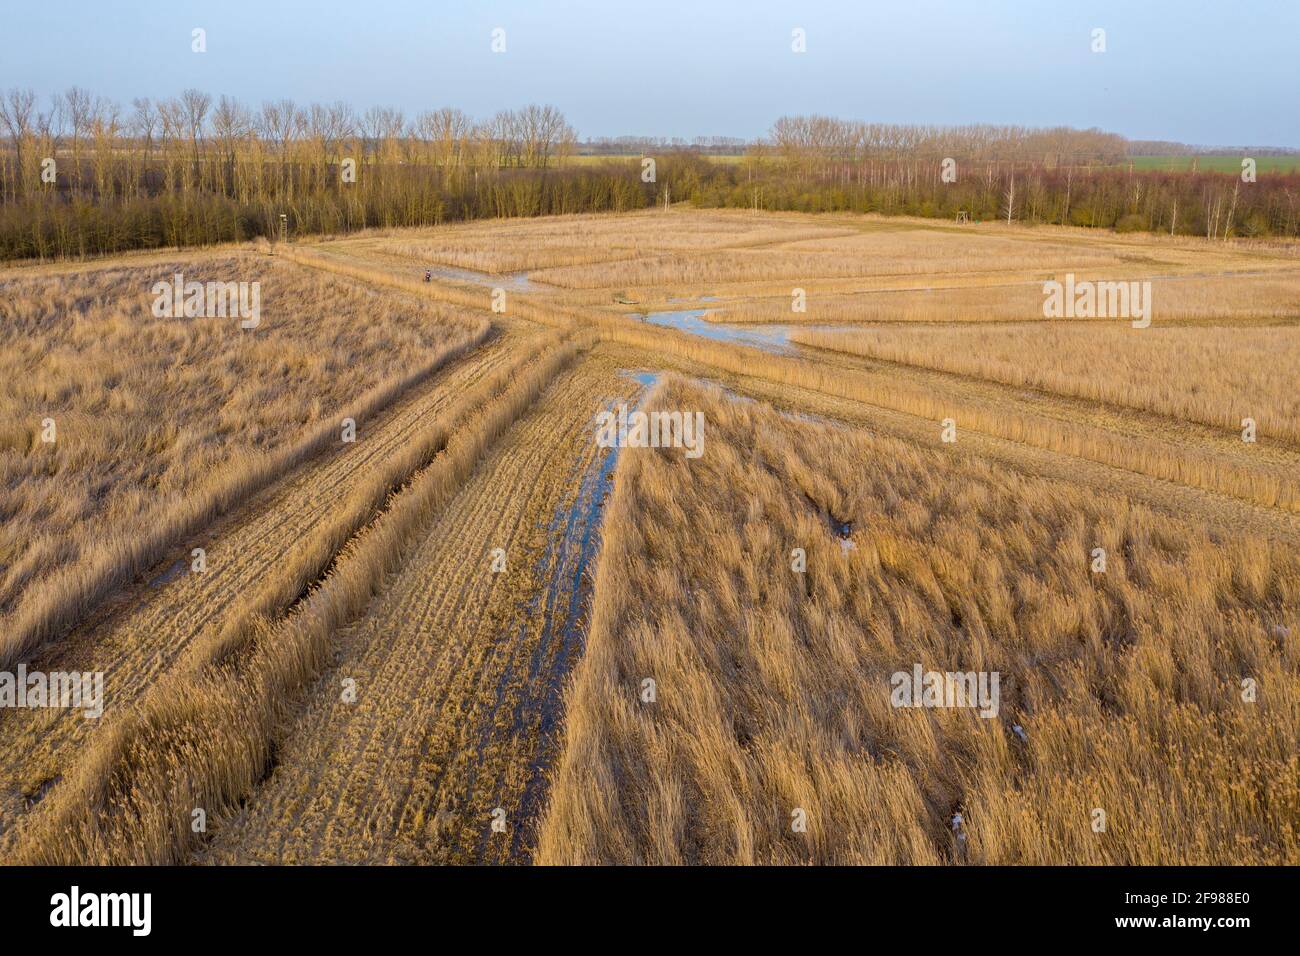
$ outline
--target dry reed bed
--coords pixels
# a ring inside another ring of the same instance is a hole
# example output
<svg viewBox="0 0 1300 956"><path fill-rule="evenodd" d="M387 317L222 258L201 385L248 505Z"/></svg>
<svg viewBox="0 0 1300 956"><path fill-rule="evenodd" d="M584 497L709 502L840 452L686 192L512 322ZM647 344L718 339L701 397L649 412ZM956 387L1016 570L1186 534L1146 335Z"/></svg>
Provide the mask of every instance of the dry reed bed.
<svg viewBox="0 0 1300 956"><path fill-rule="evenodd" d="M353 509L367 494L382 504L383 487L397 484L417 448L437 449L451 416L462 416L466 401L486 401L492 391L475 392L491 375L515 363L543 340L505 330L412 388L375 417L358 420L358 441L307 461L184 542L169 556L170 570L137 587L123 588L61 640L33 655L28 668L51 672L103 672L105 682L104 719L86 720L73 710L0 709L0 853L8 831L72 765L97 729L133 705L166 674L193 660L192 645L209 639L236 615L247 614L250 601L320 547L329 558L322 531L337 526L339 513ZM189 552L196 545L207 549L208 565L203 574L189 573Z"/></svg>
<svg viewBox="0 0 1300 956"><path fill-rule="evenodd" d="M1109 325L1080 326L1043 323L993 328L931 328L922 333L894 328L877 328L849 331L794 331L790 340L810 346L988 379L1014 386L1029 386L1071 396L1157 412L1240 433L1243 418L1254 418L1259 433L1300 444L1300 396L1295 390L1296 369L1300 369L1300 327L1199 327L1134 329Z"/></svg>
<svg viewBox="0 0 1300 956"><path fill-rule="evenodd" d="M557 304L608 306L614 298L629 298L639 303L698 301L704 294L714 298L713 306L733 313L718 315L718 320L818 324L899 321L930 322L969 321L1021 321L1042 319L1043 282L1054 277L1063 280L1067 270L996 270L967 273L935 273L806 279L784 278L643 287L615 287L563 290L547 288L548 299ZM1076 280L1119 281L1151 281L1156 290L1156 324L1225 321L1262 324L1292 323L1299 317L1294 304L1297 274L1284 269L1245 269L1214 272L1191 268L1179 273L1155 270L1128 265L1121 269L1075 271ZM809 311L794 314L791 304L795 289L803 289Z"/></svg>
<svg viewBox="0 0 1300 956"><path fill-rule="evenodd" d="M518 364L492 376L497 398L476 412L477 401L467 401L442 452L389 500L386 509L338 553L325 576L279 621L260 615L256 601L236 635L229 631L194 650L195 668L180 671L163 682L138 706L98 734L72 775L57 785L18 835L11 856L16 863L175 863L200 839L191 829L192 809L203 808L212 816L227 812L240 797L249 793L268 767L274 735L291 715L303 689L329 660L335 630L360 616L391 574L400 568L435 514L453 496L485 452L577 354L577 343L556 341L529 365Z"/></svg>
<svg viewBox="0 0 1300 956"><path fill-rule="evenodd" d="M990 464L1036 478L1090 488L1095 492L1141 504L1155 513L1177 519L1192 513L1206 530L1268 539L1300 549L1300 514L1262 506L1248 501L1173 482L1154 480L1144 474L968 430L961 434L959 445L964 455L982 458ZM933 421L861 402L793 386L775 384L753 376L735 375L678 360L671 367L686 375L718 381L743 396L770 404L787 414L840 423L922 446L934 444L935 429ZM964 383L976 389L1007 391L1003 386L988 386L976 379ZM1145 432L1134 433L1139 439Z"/></svg>
<svg viewBox="0 0 1300 956"><path fill-rule="evenodd" d="M1183 484L1294 512L1300 511L1300 481L1275 471L1258 469L1207 449L1145 439L1140 442L1101 428L1022 413L992 402L947 399L936 393L849 369L829 367L807 359L782 356L693 336L675 330L615 319L600 319L589 324L605 339L675 355L729 372L755 376L775 383L796 386L925 418L935 422L935 441L939 440L940 422L952 418L959 432L963 428Z"/></svg>
<svg viewBox="0 0 1300 956"><path fill-rule="evenodd" d="M578 295L604 289L655 288L673 296L698 292L702 282L715 294L771 295L780 301L736 306L744 321L931 321L1035 318L1041 315L1041 294L1008 289L1006 302L996 290L931 297L902 294L920 281L933 286L1031 283L1072 270L1081 277L1115 280L1185 274L1255 272L1295 269L1296 249L1287 243L1276 249L1157 236L1102 236L1082 230L989 224L971 228L904 219L683 210L667 213L647 211L624 215L561 217L520 222L478 222L431 230L390 233L378 239L345 240L341 245L359 252L366 248L490 272L538 270L532 277L543 282L559 282ZM1203 284L1157 280L1160 317L1223 318L1295 317L1295 281L1265 279L1253 288L1230 284L1218 288L1210 276ZM793 284L807 289L816 304L810 313L790 315L788 296ZM879 290L902 285L899 295L877 302L851 296L862 289ZM568 266L580 266L581 281L570 281Z"/></svg>
<svg viewBox="0 0 1300 956"><path fill-rule="evenodd" d="M1078 268L1089 262L1103 261L1108 277L1208 271L1293 269L1300 258L1300 243L1221 242L1146 234L1119 235L1080 228L994 223L960 226L916 218L842 214L807 214L673 208L670 213L648 210L619 214L542 217L524 220L482 220L427 229L367 231L330 244L355 251L371 248L391 254L406 254L489 273L592 265L583 273L597 277L596 288L606 271L597 263L677 253L738 251L762 246L776 252L851 257L870 267L877 258L903 254L921 261L920 273L934 273L937 282L954 273L955 259L980 259L977 274L1015 271L1010 262L1034 273Z"/></svg>
<svg viewBox="0 0 1300 956"><path fill-rule="evenodd" d="M984 236L956 235L941 231L917 229L905 231L869 232L850 237L838 236L771 248L675 252L654 257L583 266L544 269L532 274L536 280L571 289L616 286L673 286L717 282L762 281L785 276L797 285L820 278L931 274L936 271L969 273L1026 269L1051 270L1059 269L1092 270L1119 267L1121 258L1103 250L1045 242L1036 245Z"/></svg>
<svg viewBox="0 0 1300 956"><path fill-rule="evenodd" d="M372 284L391 287L443 303L473 309L490 309L492 305L492 291L486 288L476 292L470 292L441 281L425 282L396 273L376 262L365 258L347 259L334 250L324 248L282 247L275 252L277 256L299 264ZM520 318L557 329L573 328L574 319L562 310L543 305L520 293L507 293L504 316Z"/></svg>
<svg viewBox="0 0 1300 956"><path fill-rule="evenodd" d="M693 461L672 449L625 451L607 514L588 643L567 698L567 734L537 855L541 863L810 863L1293 864L1300 860L1300 781L1296 761L1300 562L1283 546L1240 536L1221 538L1089 489L1019 475L952 448L940 450L779 415L768 407L673 379L654 403L658 408L705 412L705 455ZM967 710L893 708L890 677L917 664L929 671L999 671L999 714L986 720ZM831 522L852 522L852 549L844 551ZM1105 574L1089 571L1094 546L1110 553ZM791 570L793 548L807 550L807 572ZM1257 682L1257 702L1242 701L1242 678ZM961 812L966 841L954 840L949 821ZM1106 811L1106 832L1093 832L1094 808ZM642 702L645 679L656 681L656 702ZM806 813L807 832L792 829L796 809Z"/></svg>
<svg viewBox="0 0 1300 956"><path fill-rule="evenodd" d="M891 231L923 230L970 237L987 237L1033 244L1060 242L1083 248L1093 248L1119 255L1127 261L1179 263L1268 263L1293 267L1300 258L1300 241L1286 238L1264 240L1236 239L1226 242L1221 239L1159 233L1117 233L1090 227L1047 225L992 220L979 223L954 224L926 218L872 214L786 214L764 214L790 221L814 222L831 227L842 226L863 231ZM734 215L753 217L751 213L735 212Z"/></svg>
<svg viewBox="0 0 1300 956"><path fill-rule="evenodd" d="M675 252L695 252L797 241L804 239L853 234L848 230L774 219L739 218L694 211L688 216L642 212L622 215L544 217L539 219L464 223L438 229L405 231L378 239L344 240L343 245L356 247L371 246L386 253L491 273L498 273L575 266Z"/></svg>
<svg viewBox="0 0 1300 956"><path fill-rule="evenodd" d="M250 255L4 281L0 301L0 328L9 375L1 400L7 425L0 432L0 510L7 516L0 538L0 608L6 613L0 645L0 668L9 667L39 644L69 627L104 595L159 560L169 546L338 438L342 418L371 415L409 387L482 340L490 325L417 302L401 301ZM261 324L242 331L238 318L158 319L151 314L152 284L179 271L190 279L261 283ZM54 419L57 442L41 443L42 420Z"/></svg>
<svg viewBox="0 0 1300 956"><path fill-rule="evenodd" d="M795 385L932 419L937 423L948 417L956 419L959 427L969 427L995 436L1097 461L1105 464L1287 510L1300 511L1300 482L1267 466L1256 467L1206 448L1189 447L1170 441L1137 441L1101 428L1026 414L992 403L948 400L919 388L871 380L869 376L849 370L827 368L816 362L772 355L660 328L650 329L590 308L546 306L515 297L512 310L528 308L539 314L527 317L553 322L564 316L598 332L601 338L676 355L729 371L757 375L782 384ZM372 276L377 281L388 281L388 273L362 268L355 274ZM445 294L450 302L465 293L450 292ZM445 295L436 285L429 294Z"/></svg>
<svg viewBox="0 0 1300 956"><path fill-rule="evenodd" d="M561 266L596 263L624 257L636 257L646 251L632 243L615 249L602 241L576 236L568 241L556 239L544 249L530 246L515 250L497 248L496 243L486 239L482 248L469 248L448 238L440 241L409 239L381 243L374 248L386 254L403 257L422 263L432 263L491 274L507 273Z"/></svg>
<svg viewBox="0 0 1300 956"><path fill-rule="evenodd" d="M25 861L167 861L179 859L193 844L188 812L198 805L220 815L255 784L272 759L273 744L307 682L330 656L335 631L360 615L388 572L398 568L422 529L473 468L482 450L523 411L515 406L545 386L550 362L564 363L569 346L561 346L507 392L510 376L497 376L492 387L500 396L483 414L470 417L473 403L459 405L449 426L440 421L392 463L396 469L375 477L309 538L295 558L241 599L228 628L203 635L187 653L186 664L152 691L141 708L109 724L93 742L77 772L55 786L24 828L17 857ZM584 345L599 338L623 342L729 371L920 416L935 422L936 449L939 418L954 417L965 428L1294 511L1300 510L1296 483L1198 449L1160 443L1135 448L1132 439L1097 428L1050 420L992 403L962 402L958 407L931 393L842 367L831 368L600 317L591 309L564 308L563 301L578 294L511 295L506 324L516 316L560 328L581 328ZM977 793L983 801L983 833L972 832L969 853L982 860L1029 859L1040 849L1045 861L1062 854L1091 852L1092 844L1072 844L1063 835L1073 824L1072 812L1047 808L1055 788L1081 792L1091 777L1041 778L1009 791L1002 776L960 781L959 798ZM695 248L731 262L791 255L782 248L745 251L744 246L774 247L808 238L774 217L755 217L757 228L735 216L719 216L704 228L705 237L673 236L685 218L672 214L644 227L645 236L625 240L661 243L672 258ZM436 283L426 285L366 256L369 240L314 250L280 247L282 259L477 310L487 308L488 296ZM1288 565L1280 585L1270 576L1279 564L1267 547L1264 566L1245 557L1243 585L1232 572L1236 595L1226 593L1221 559L1199 557L1203 543L1175 549L1188 567L1215 583L1226 615L1263 615L1254 590L1258 584L1294 633L1293 572ZM899 792L880 790L872 799L896 799L889 814L905 837L889 851L938 860L953 848L943 844L942 800L956 785L949 777ZM1277 735L1252 743L1238 725L1210 726L1204 706L1157 722L1163 745L1220 733L1240 744L1248 755L1254 745L1271 762ZM1116 728L1092 714L1090 725L1110 750L1149 763L1152 744L1132 728ZM1003 502L995 514L979 513L999 530L1009 527L1007 553L1020 561L1011 568L1033 567L1038 538L1021 536L1015 513ZM1028 749L1031 754L1040 739L1058 741L1051 746L1080 749L1071 734L1082 718L1071 712L1054 725L1054 712L1043 710ZM1269 809L1295 807L1294 790L1277 786L1277 765L1268 763L1242 800L1270 800ZM1226 822L1194 848L1182 847L1188 859L1211 859L1220 837L1259 815L1253 803L1221 816ZM497 233L466 244L466 254L527 255L531 237L512 247L500 239L514 224L493 225ZM1154 859L1165 831L1148 829L1126 832L1128 859ZM565 224L554 238L557 256L582 253L589 223ZM1163 533L1144 512L1141 522L1123 532L1118 547L1157 540L1168 551ZM1239 768L1214 749L1183 755L1201 770ZM1075 604L1047 599L1030 607L1034 620L1074 615ZM1287 833L1271 817L1266 835L1246 850L1276 859L1276 835ZM1252 667L1259 660L1258 647L1234 631L1228 637ZM1026 819L1054 833L1054 838L1038 850L1028 839ZM985 722L975 721L968 752L991 748ZM627 229L624 219L649 220L653 213L600 221L599 229L613 236ZM1145 579L1123 595L1123 610L1147 600ZM1195 813L1211 811L1187 787L1175 796ZM1101 781L1128 799L1140 793L1132 780ZM720 584L716 592L695 593L709 611L729 593ZM1172 782L1165 780L1141 796L1167 802ZM837 763L827 793L852 782ZM406 491L381 502L413 470L419 475ZM323 584L307 592L285 619L280 612L323 575ZM836 252L798 252L821 261L845 259ZM338 438L332 421L320 431L322 442ZM1152 673L1165 674L1167 662L1159 657L1149 664ZM1123 645L1129 636L1103 633L1104 642ZM1288 692L1294 695L1294 660L1288 659ZM999 597L983 597L983 579L971 600L986 603ZM1033 792L1042 799L1027 810L1022 795ZM1164 566L1156 584L1163 586L1174 574ZM1278 673L1263 670L1270 687L1276 688ZM1078 759L1079 773L1102 769ZM1114 249L1097 248L1095 257L1116 256ZM1118 252L1127 269L1134 268L1134 257ZM816 852L833 852L822 835ZM897 614L911 615L911 605L904 602ZM824 235L825 243L833 251L836 236ZM1102 716L1108 715L1109 697L1099 706ZM1183 640L1182 624L1169 631ZM619 281L606 267L604 281ZM1221 553L1215 540L1207 553ZM733 804L726 811L741 820ZM962 500L973 507L983 501Z"/></svg>
<svg viewBox="0 0 1300 956"><path fill-rule="evenodd" d="M805 289L806 311L793 313L791 292L787 287L771 298L719 303L715 317L719 321L753 323L840 323L903 322L952 323L1044 321L1043 278L1011 280L1010 284L953 286L954 279L934 276L934 289L911 289L851 291L812 283ZM1300 319L1300 275L1286 274L1251 276L1229 274L1210 277L1188 276L1151 279L1152 324L1158 326L1176 322L1201 321L1242 321L1259 322ZM1145 273L1128 269L1109 273L1076 272L1076 280L1139 281ZM1096 320L1128 323L1121 316Z"/></svg>
<svg viewBox="0 0 1300 956"><path fill-rule="evenodd" d="M635 259L677 251L691 253L713 249L743 241L749 234L740 230L729 230L716 234L707 231L680 233L646 229L655 222L644 219L627 225L634 227L630 232L624 227L615 232L591 229L588 224L576 224L561 232L552 229L538 236L536 229L524 235L491 233L469 239L458 236L439 236L435 238L391 240L375 244L373 248L382 253L490 273L549 269ZM769 238L779 236L780 232L768 232Z"/></svg>
<svg viewBox="0 0 1300 956"><path fill-rule="evenodd" d="M928 418L937 422L953 416L960 427L970 427L1001 438L1081 457L1155 477L1229 495L1272 507L1300 511L1300 483L1273 468L1251 465L1211 450L1162 441L1139 441L1086 424L1047 419L989 403L947 400L921 389L873 380L868 375L823 367L819 363L764 354L754 350L717 343L665 329L649 329L623 320L613 319L590 307L546 305L517 296L512 299L512 311L529 307L541 314L526 316L545 321L575 321L596 330L602 338L677 355L730 371L757 375L782 384L795 385ZM1193 243L1152 244L1191 256L1243 258ZM388 274L362 266L358 274L369 274L377 281L388 281ZM429 293L453 300L460 292L443 293L436 285Z"/></svg>

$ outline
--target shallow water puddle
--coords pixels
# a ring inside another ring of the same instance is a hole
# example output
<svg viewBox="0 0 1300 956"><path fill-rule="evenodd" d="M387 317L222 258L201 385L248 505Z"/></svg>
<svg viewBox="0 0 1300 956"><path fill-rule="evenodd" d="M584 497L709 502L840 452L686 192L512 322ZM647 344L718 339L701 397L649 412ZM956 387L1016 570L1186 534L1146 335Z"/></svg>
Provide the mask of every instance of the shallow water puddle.
<svg viewBox="0 0 1300 956"><path fill-rule="evenodd" d="M792 354L803 347L789 340L790 333L796 330L809 331L840 331L853 326L836 325L742 324L704 319L706 312L713 311L716 315L718 310L690 309L651 312L647 314L633 313L631 317L649 323L673 328L708 339L755 347L777 354Z"/></svg>
<svg viewBox="0 0 1300 956"><path fill-rule="evenodd" d="M767 351L782 353L793 351L794 346L787 340L792 327L784 325L765 325L747 326L724 322L709 321L703 318L707 309L691 309L653 312L643 315L634 313L634 317L653 324L674 328L709 339L758 347Z"/></svg>
<svg viewBox="0 0 1300 956"><path fill-rule="evenodd" d="M659 373L643 370L631 371L622 369L622 373L634 379L647 388L657 382L659 378Z"/></svg>
<svg viewBox="0 0 1300 956"><path fill-rule="evenodd" d="M183 560L177 560L164 571L149 581L149 587L159 587L169 583L179 577L186 567L186 562Z"/></svg>
<svg viewBox="0 0 1300 956"><path fill-rule="evenodd" d="M534 598L527 614L531 617L540 613L544 618L544 633L529 664L529 683L540 697L538 732L544 743L538 747L520 803L519 826L515 827L511 855L521 859L545 795L547 772L559 748L562 733L564 681L582 653L588 622L588 606L594 582L604 508L610 495L621 448L604 449L573 477L579 486L572 500L561 505L548 523L548 551L537 561L537 571L546 581L541 594ZM609 400L603 410L611 411L622 401L638 409L661 374L642 369L621 371L641 385L631 402L624 398ZM595 417L593 413L592 440L595 436Z"/></svg>
<svg viewBox="0 0 1300 956"><path fill-rule="evenodd" d="M581 619L594 573L594 560L597 554L604 507L610 492L621 449L616 446L602 451L580 477L578 491L571 503L558 510L550 524L552 549L576 548L577 561L569 571L568 603L559 631L563 645L563 653L567 655L573 641L585 637L585 623ZM638 409L661 374L646 370L624 370L623 374L633 378L642 386L629 404L632 410ZM553 595L566 590L553 580L548 587ZM623 399L608 401L604 410L612 411ZM542 567L548 563L544 557Z"/></svg>

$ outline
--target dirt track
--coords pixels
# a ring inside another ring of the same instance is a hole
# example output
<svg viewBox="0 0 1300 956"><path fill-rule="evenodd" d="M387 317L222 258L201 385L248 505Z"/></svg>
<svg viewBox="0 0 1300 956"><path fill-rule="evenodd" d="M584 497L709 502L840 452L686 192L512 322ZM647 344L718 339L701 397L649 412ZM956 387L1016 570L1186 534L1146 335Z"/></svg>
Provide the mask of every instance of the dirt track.
<svg viewBox="0 0 1300 956"><path fill-rule="evenodd" d="M413 390L371 422L358 422L358 441L310 461L181 548L175 560L155 570L147 581L118 596L59 644L31 664L32 669L102 671L105 675L105 714L98 720L88 720L72 710L0 710L0 842L32 802L63 774L79 748L120 710L134 704L159 676L169 671L199 634L217 631L235 602L276 564L290 560L302 539L330 517L330 502L343 496L384 458L395 454L475 382L507 361L528 332L521 329L503 332ZM190 573L188 556L193 546L207 549L207 572Z"/></svg>
<svg viewBox="0 0 1300 956"><path fill-rule="evenodd" d="M526 859L543 768L558 743L557 707L562 678L575 661L581 558L590 558L591 500L603 495L605 453L593 443L593 415L615 399L629 400L639 385L598 352L557 382L491 453L428 534L422 547L360 622L339 635L338 663L318 681L301 716L279 748L277 766L238 817L216 828L207 862L361 863L504 862ZM506 549L506 572L492 573L492 549ZM357 700L346 703L340 689L345 678L356 680ZM506 832L493 833L491 813L498 807L505 811Z"/></svg>

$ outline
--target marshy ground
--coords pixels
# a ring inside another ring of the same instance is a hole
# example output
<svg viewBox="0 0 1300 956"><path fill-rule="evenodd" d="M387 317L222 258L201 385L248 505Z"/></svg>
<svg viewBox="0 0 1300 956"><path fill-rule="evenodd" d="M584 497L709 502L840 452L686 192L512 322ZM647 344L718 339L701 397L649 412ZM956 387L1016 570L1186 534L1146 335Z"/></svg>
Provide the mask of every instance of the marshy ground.
<svg viewBox="0 0 1300 956"><path fill-rule="evenodd" d="M1300 584L1300 412L1293 385L1300 352L1300 247L1049 228L676 209L664 212L481 222L292 244L0 270L0 332L5 338L0 623L5 664L105 673L105 715L0 709L0 856L11 862L1296 863ZM263 325L150 318L149 286L178 270L263 283ZM635 402L705 413L704 455L693 460L672 448L606 452L593 441L598 411ZM1001 715L890 708L889 675L918 663L937 670L996 670L1004 676ZM1152 282L1153 321L1043 319L1043 281L1063 277ZM45 417L60 425L56 443L40 440ZM355 419L356 441L338 439L342 418Z"/></svg>

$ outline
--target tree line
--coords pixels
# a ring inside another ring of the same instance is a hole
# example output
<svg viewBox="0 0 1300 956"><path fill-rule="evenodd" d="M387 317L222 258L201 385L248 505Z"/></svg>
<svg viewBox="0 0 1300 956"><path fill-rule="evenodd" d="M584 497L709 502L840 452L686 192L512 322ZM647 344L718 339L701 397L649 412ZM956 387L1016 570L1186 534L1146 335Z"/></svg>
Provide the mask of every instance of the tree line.
<svg viewBox="0 0 1300 956"><path fill-rule="evenodd" d="M1300 177L1270 173L1251 183L1225 173L1138 171L1125 164L1129 142L1105 131L978 125L950 127L863 123L819 116L782 116L763 140L747 144L720 136L683 141L622 138L623 146L657 158L657 178L645 182L639 165L613 159L592 164L574 163L579 144L573 128L555 107L531 105L477 120L450 106L412 115L379 105L359 113L346 103L300 105L283 98L256 107L191 89L172 99L134 99L129 108L75 86L41 104L32 90L10 89L0 98L0 258L62 257L304 234L339 233L370 227L418 226L468 218L627 210L683 198L698 205L808 211L850 211L1053 223L1222 237L1296 235ZM738 162L710 161L705 153L744 153ZM600 156L620 141L604 140L587 150Z"/></svg>
<svg viewBox="0 0 1300 956"><path fill-rule="evenodd" d="M1300 235L1300 175L1242 169L1242 174L1207 171L1138 170L1128 160L1132 147L1125 138L1099 130L1041 129L979 125L953 127L871 124L817 116L789 116L778 119L764 142L751 147L744 163L706 169L696 161L683 195L699 205L806 211L846 211L1059 224L1218 238Z"/></svg>
<svg viewBox="0 0 1300 956"><path fill-rule="evenodd" d="M1184 171L1174 172L1093 166L1052 168L1030 163L996 162L958 166L957 182L944 183L942 161L867 160L846 181L809 181L772 167L751 178L743 167L717 169L692 177L688 191L675 193L701 206L818 212L838 211L981 221L996 220L1114 229L1123 232L1143 231L1220 239L1300 236L1300 176L1271 173L1247 184L1230 173Z"/></svg>
<svg viewBox="0 0 1300 956"><path fill-rule="evenodd" d="M872 159L905 159L958 157L980 163L992 160L1035 161L1051 167L1072 163L1118 163L1127 156L1127 142L1123 137L1096 129L1078 130L1065 127L1046 129L980 124L957 126L936 126L870 123L812 115L782 117L775 122L768 138L771 147L788 165L807 170L824 169L829 165L853 165Z"/></svg>
<svg viewBox="0 0 1300 956"><path fill-rule="evenodd" d="M575 132L555 107L531 105L476 121L454 107L425 111L412 117L383 106L357 113L346 103L299 105L286 99L264 102L255 110L230 97L190 89L171 99L134 99L129 109L75 86L41 104L32 90L10 89L0 96L0 258L78 256L152 247L198 245L282 234L344 232L362 228L428 225L452 219L630 209L653 202L653 191L621 168L572 168Z"/></svg>

